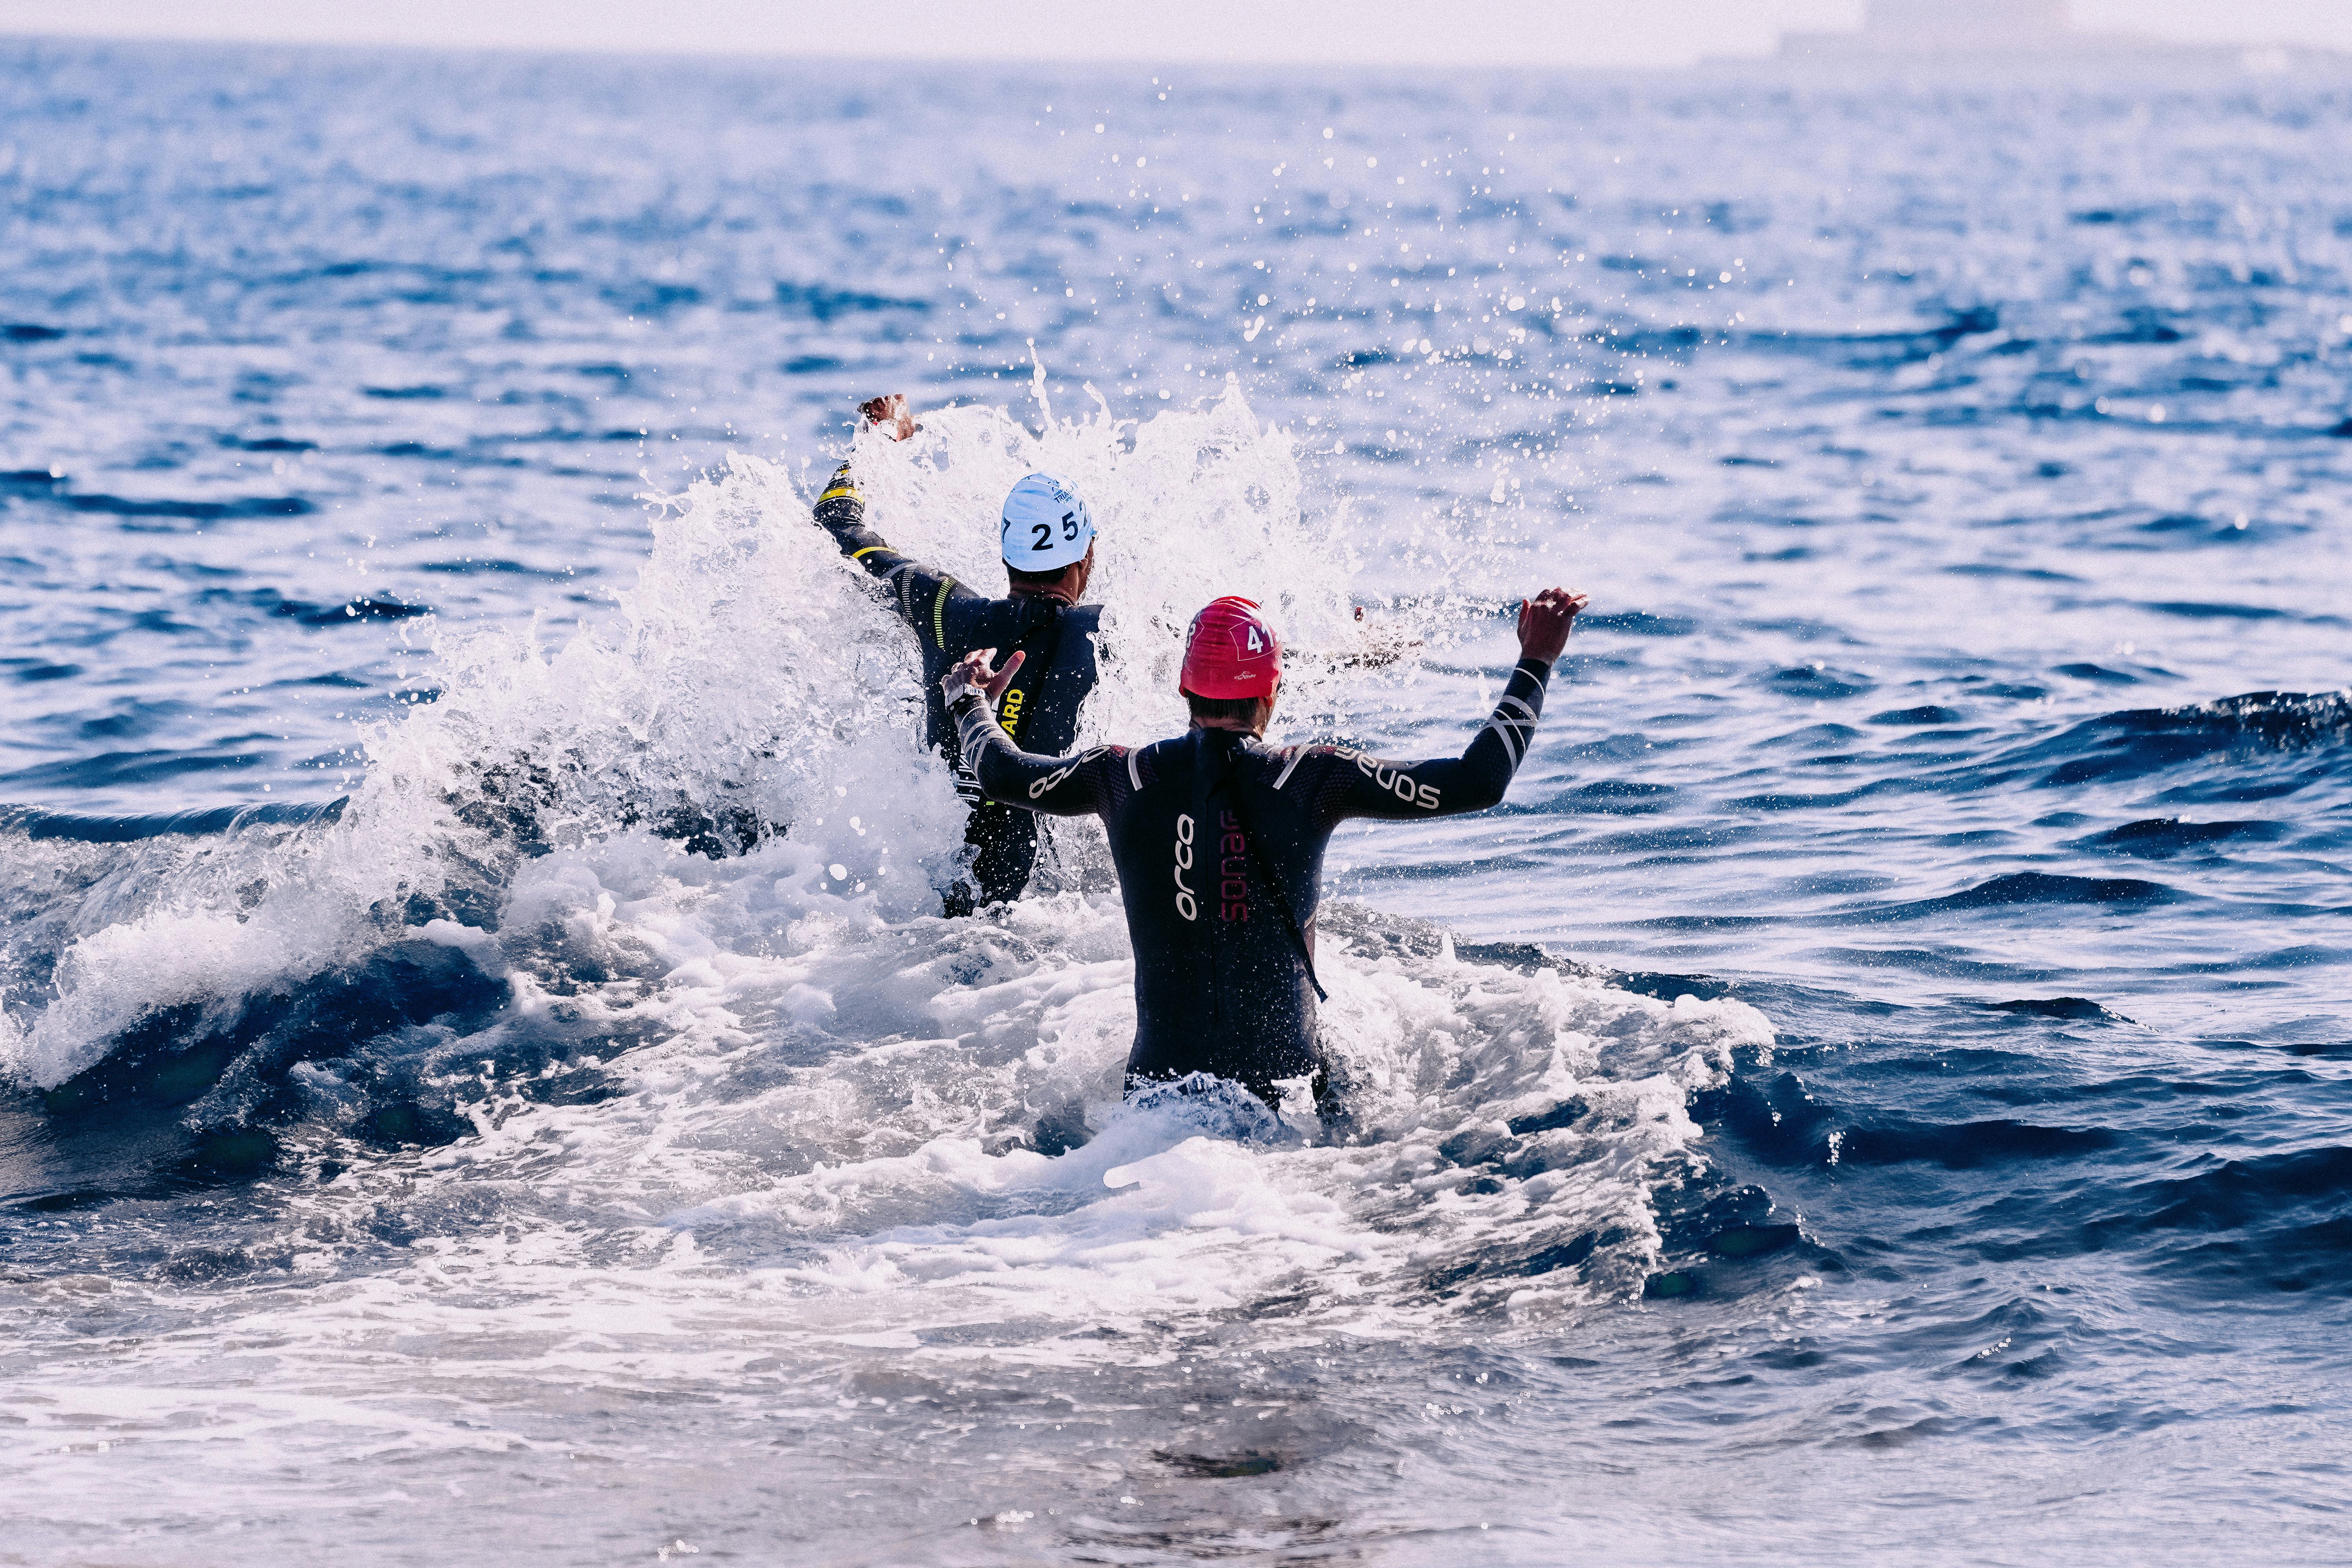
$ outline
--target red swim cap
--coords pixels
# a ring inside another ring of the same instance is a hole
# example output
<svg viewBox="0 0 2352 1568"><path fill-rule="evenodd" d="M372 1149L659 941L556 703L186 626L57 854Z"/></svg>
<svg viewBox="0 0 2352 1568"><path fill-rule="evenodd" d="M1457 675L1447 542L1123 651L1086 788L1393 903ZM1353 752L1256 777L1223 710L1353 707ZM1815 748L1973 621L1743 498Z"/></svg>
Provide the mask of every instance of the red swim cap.
<svg viewBox="0 0 2352 1568"><path fill-rule="evenodd" d="M1271 627L1259 616L1255 601L1230 595L1216 599L1198 613L1190 625L1179 689L1186 694L1211 699L1239 699L1273 695L1280 683L1279 644Z"/></svg>

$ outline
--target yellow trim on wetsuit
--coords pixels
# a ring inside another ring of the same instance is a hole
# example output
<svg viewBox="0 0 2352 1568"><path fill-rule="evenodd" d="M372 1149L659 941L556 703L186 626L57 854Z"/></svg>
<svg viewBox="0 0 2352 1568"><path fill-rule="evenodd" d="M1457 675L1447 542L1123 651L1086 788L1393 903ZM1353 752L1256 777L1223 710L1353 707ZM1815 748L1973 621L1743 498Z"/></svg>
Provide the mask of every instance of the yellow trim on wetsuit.
<svg viewBox="0 0 2352 1568"><path fill-rule="evenodd" d="M821 505L827 501L839 498L862 499L861 493L853 483L830 488L821 495L817 504Z"/></svg>
<svg viewBox="0 0 2352 1568"><path fill-rule="evenodd" d="M877 545L860 549L851 553L849 559L855 561L862 559L863 555L890 549L886 545Z"/></svg>
<svg viewBox="0 0 2352 1568"><path fill-rule="evenodd" d="M944 603L956 581L951 577L944 577L933 605L933 616L935 646L944 648L943 614Z"/></svg>

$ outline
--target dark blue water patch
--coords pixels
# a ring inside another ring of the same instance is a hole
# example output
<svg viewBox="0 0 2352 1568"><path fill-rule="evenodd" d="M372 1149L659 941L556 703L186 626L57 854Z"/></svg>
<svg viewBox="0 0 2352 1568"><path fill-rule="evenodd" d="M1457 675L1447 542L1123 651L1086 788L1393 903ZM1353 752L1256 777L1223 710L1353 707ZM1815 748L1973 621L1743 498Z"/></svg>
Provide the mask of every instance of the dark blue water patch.
<svg viewBox="0 0 2352 1568"><path fill-rule="evenodd" d="M278 437L244 438L230 436L222 437L222 444L233 449L259 453L300 453L318 449L318 444L308 440Z"/></svg>
<svg viewBox="0 0 2352 1568"><path fill-rule="evenodd" d="M10 342L24 343L48 342L61 339L68 335L65 330L37 323L24 322L0 324L0 339Z"/></svg>
<svg viewBox="0 0 2352 1568"><path fill-rule="evenodd" d="M2283 770L2265 777L2254 773L2228 773L2200 781L2169 786L2151 796L2152 804L2168 806L2242 806L2262 802L2279 800L2310 790L2322 790L2340 780L2340 770L2326 762L2298 769Z"/></svg>
<svg viewBox="0 0 2352 1568"><path fill-rule="evenodd" d="M2175 816L2133 821L2072 842L2071 847L2148 858L2168 858L2233 841L2265 843L2285 837L2294 830L2285 823L2259 820L2194 822Z"/></svg>
<svg viewBox="0 0 2352 1568"><path fill-rule="evenodd" d="M10 489L46 492L67 482L68 477L63 471L54 468L24 468L0 471L0 487Z"/></svg>
<svg viewBox="0 0 2352 1568"><path fill-rule="evenodd" d="M2301 538L2311 531L2308 524L2297 521L2277 521L2242 516L2227 521L2194 517L2167 516L2142 526L2137 533L2162 548L2252 547L2275 545Z"/></svg>
<svg viewBox="0 0 2352 1568"><path fill-rule="evenodd" d="M149 733L169 721L191 712L190 705L182 701L166 700L151 701L133 700L122 703L110 714L79 721L74 726L77 736L83 740L122 741Z"/></svg>
<svg viewBox="0 0 2352 1568"><path fill-rule="evenodd" d="M2056 667L2054 673L2076 679L2105 684L2137 684L2139 678L2124 672L2110 669L2094 663L2077 662Z"/></svg>
<svg viewBox="0 0 2352 1568"><path fill-rule="evenodd" d="M252 497L225 501L169 499L142 500L92 493L71 493L59 498L65 505L77 511L135 518L173 518L195 521L211 521L310 515L318 510L315 504L300 497Z"/></svg>
<svg viewBox="0 0 2352 1568"><path fill-rule="evenodd" d="M1654 761L1659 751L1673 751L1684 742L1670 739L1661 742L1652 742L1643 731L1611 734L1593 742L1561 746L1555 754L1567 761L1577 763L1642 764Z"/></svg>
<svg viewBox="0 0 2352 1568"><path fill-rule="evenodd" d="M2179 901L2190 896L2162 884L2137 879L2081 877L2031 871L2004 874L1958 893L1911 902L1855 918L1877 919L2011 908L2021 906L2144 906Z"/></svg>
<svg viewBox="0 0 2352 1568"><path fill-rule="evenodd" d="M195 634L205 629L194 624L174 619L169 612L162 609L150 609L131 615L128 625L139 631L166 636L176 636Z"/></svg>
<svg viewBox="0 0 2352 1568"><path fill-rule="evenodd" d="M2238 960L2235 966L2249 969L2297 969L2315 966L2352 965L2352 948L2331 947L2315 943L2301 943Z"/></svg>
<svg viewBox="0 0 2352 1568"><path fill-rule="evenodd" d="M2067 573L2042 568L2022 568L1991 563L1975 563L1949 565L1941 569L1945 574L1962 576L2061 583L2080 583L2084 579Z"/></svg>
<svg viewBox="0 0 2352 1568"><path fill-rule="evenodd" d="M1886 710L1870 717L1866 721L1872 725L1893 726L1938 726L1958 723L1965 721L1966 715L1958 710L1930 704L1906 709Z"/></svg>
<svg viewBox="0 0 2352 1568"><path fill-rule="evenodd" d="M1836 808L1880 795L1924 792L1936 786L1927 782L1906 778L1884 778L1846 790L1809 793L1782 790L1721 800L1721 808L1727 811L1780 813Z"/></svg>
<svg viewBox="0 0 2352 1568"><path fill-rule="evenodd" d="M1926 1161L1950 1170L1974 1170L1994 1165L2078 1160L2123 1147L2128 1141L2124 1134L2105 1128L2049 1127L2004 1118L1958 1124L1942 1124L1904 1118L1888 1118L1843 1129L1835 1152L1842 1164L1891 1164Z"/></svg>
<svg viewBox="0 0 2352 1568"><path fill-rule="evenodd" d="M1600 630L1641 637L1669 637L1687 636L1698 630L1698 622L1687 617L1654 615L1638 610L1599 614L1587 613L1578 616L1576 622L1579 630Z"/></svg>
<svg viewBox="0 0 2352 1568"><path fill-rule="evenodd" d="M139 556L135 563L140 569L204 582L239 578L247 574L245 567L212 564L204 562L151 551Z"/></svg>
<svg viewBox="0 0 2352 1568"><path fill-rule="evenodd" d="M1769 830L1763 825L1728 822L1676 820L1652 826L1630 826L1619 830L1594 833L1579 840L1582 852L1595 856L1649 856L1665 864L1698 864L1708 856L1735 847L1755 843L1768 837Z"/></svg>
<svg viewBox="0 0 2352 1568"><path fill-rule="evenodd" d="M431 607L383 597L362 597L334 606L319 606L294 600L282 600L268 611L274 616L290 618L306 626L327 626L363 622L410 619L432 615Z"/></svg>
<svg viewBox="0 0 2352 1568"><path fill-rule="evenodd" d="M498 444L508 447L534 444L572 444L607 439L607 434L576 427L551 426L530 432L501 434L494 437ZM635 431L630 431L631 439L637 438Z"/></svg>
<svg viewBox="0 0 2352 1568"><path fill-rule="evenodd" d="M1811 1091L1796 1073L1784 1071L1760 1075L1749 1070L1735 1071L1723 1085L1692 1093L1685 1110L1694 1121L1727 1133L1748 1156L1773 1165L1820 1165L1827 1163L1832 1152L1827 1135L1842 1113Z"/></svg>
<svg viewBox="0 0 2352 1568"><path fill-rule="evenodd" d="M334 605L323 605L287 597L272 587L247 590L215 587L204 590L194 597L198 605L233 604L244 605L268 616L291 620L307 626L319 627L375 621L410 619L433 614L430 607L383 596L362 597Z"/></svg>
<svg viewBox="0 0 2352 1568"><path fill-rule="evenodd" d="M2289 613L2273 607L2185 601L2146 602L2139 607L2158 613L2184 618L2206 619L2267 620L2285 617ZM2303 617L2331 622L2335 617Z"/></svg>
<svg viewBox="0 0 2352 1568"><path fill-rule="evenodd" d="M30 840L60 840L96 844L132 843L164 836L206 836L228 834L248 826L331 823L341 819L350 799L346 796L322 803L287 802L163 814L106 816L67 813L29 806L0 805L0 832L21 832Z"/></svg>
<svg viewBox="0 0 2352 1568"><path fill-rule="evenodd" d="M773 295L777 307L785 314L807 317L824 324L840 316L889 311L929 312L932 302L922 299L893 296L835 288L820 283L786 280L776 283Z"/></svg>
<svg viewBox="0 0 2352 1568"><path fill-rule="evenodd" d="M2071 1230L2052 1232L2003 1250L2021 1256L2047 1256L2066 1251L2105 1250L2129 1239L2157 1246L2148 1265L2202 1278L2218 1289L2235 1294L2251 1286L2287 1294L2352 1292L2352 1148L2330 1145L2221 1161L2200 1172L2126 1184L2102 1184L2093 1200L2101 1210Z"/></svg>
<svg viewBox="0 0 2352 1568"><path fill-rule="evenodd" d="M113 1122L150 1127L162 1116L177 1116L188 1131L182 1159L233 1175L257 1173L276 1160L284 1127L325 1114L356 1135L384 1144L447 1143L473 1130L453 1098L453 1086L432 1070L462 1037L491 1024L507 1005L507 984L482 973L460 951L424 942L394 942L346 967L239 997L157 1008L112 1038L98 1064L41 1095L42 1110L64 1129L84 1133ZM318 1085L331 1079L336 1090L322 1107ZM297 1076L291 1069L305 1062L326 1071ZM553 1059L544 1047L520 1054Z"/></svg>
<svg viewBox="0 0 2352 1568"><path fill-rule="evenodd" d="M408 386L365 386L362 388L362 395L370 398L383 400L439 400L448 395L447 392L438 385L422 384Z"/></svg>
<svg viewBox="0 0 2352 1568"><path fill-rule="evenodd" d="M1842 753L1863 736L1863 731L1840 722L1814 723L1799 730L1763 738L1755 743L1761 746L1822 752L1832 751ZM1837 759L1816 756L1807 759L1808 766Z"/></svg>
<svg viewBox="0 0 2352 1568"><path fill-rule="evenodd" d="M1571 814L1642 815L1664 810L1677 792L1673 786L1626 780L1601 780L1559 793L1535 810Z"/></svg>
<svg viewBox="0 0 2352 1568"><path fill-rule="evenodd" d="M446 574L467 575L478 574L524 575L552 579L581 575L568 569L534 567L503 557L421 563L417 570Z"/></svg>
<svg viewBox="0 0 2352 1568"><path fill-rule="evenodd" d="M1839 333L1753 331L1738 335L1738 346L1757 352L1791 353L1811 359L1825 360L1849 369L1885 369L1914 363L1950 351L1965 338L1988 335L2000 331L1999 309L1987 305L1957 310L1939 323L1910 331Z"/></svg>
<svg viewBox="0 0 2352 1568"><path fill-rule="evenodd" d="M660 316L705 302L703 289L690 284L635 280L600 289L603 299L632 315Z"/></svg>
<svg viewBox="0 0 2352 1568"><path fill-rule="evenodd" d="M45 790L64 789L100 790L150 786L191 774L240 771L262 765L268 760L263 752L237 750L212 749L187 751L156 750L135 752L115 752L46 763L0 775L0 787Z"/></svg>
<svg viewBox="0 0 2352 1568"><path fill-rule="evenodd" d="M2214 524L2203 518L2194 514L2172 513L2158 516L2138 526L2137 531L2153 535L2209 534L2214 530Z"/></svg>
<svg viewBox="0 0 2352 1568"><path fill-rule="evenodd" d="M1686 1184L1663 1195L1656 1209L1664 1268L1649 1281L1643 1295L1649 1300L1680 1300L1739 1295L1768 1285L1758 1270L1785 1289L1789 1274L1800 1268L1832 1274L1846 1273L1845 1260L1832 1250L1808 1242L1800 1226L1758 1184L1717 1177ZM1772 1268L1774 1262L1793 1265L1794 1268Z"/></svg>
<svg viewBox="0 0 2352 1568"><path fill-rule="evenodd" d="M1832 700L1857 696L1874 689L1877 683L1865 675L1825 668L1798 667L1774 671L1767 679L1771 689L1783 695L1801 700Z"/></svg>
<svg viewBox="0 0 2352 1568"><path fill-rule="evenodd" d="M1990 1010L2010 1015L2077 1021L2113 1022L2129 1024L2133 1021L2090 999L2074 996L2039 999L2016 999L1986 1005Z"/></svg>
<svg viewBox="0 0 2352 1568"><path fill-rule="evenodd" d="M82 666L67 663L11 658L1 662L15 667L11 671L12 679L27 683L34 683L69 679L84 673Z"/></svg>
<svg viewBox="0 0 2352 1568"><path fill-rule="evenodd" d="M2099 716L1985 765L1981 771L1988 780L2003 781L2053 763L2038 782L2044 787L2064 787L2087 782L2147 776L2195 760L2217 756L2258 760L2264 754L2339 744L2352 734L2352 699L2332 693L2254 692L2189 707L2127 710ZM2258 779L2243 787L2269 787Z"/></svg>
<svg viewBox="0 0 2352 1568"><path fill-rule="evenodd" d="M1946 1049L1930 1058L1865 1058L1892 1106L1847 1108L1790 1070L1766 1074L1745 1063L1723 1087L1693 1095L1688 1108L1732 1158L1786 1170L1794 1183L1817 1171L1838 1184L1822 1192L1845 1236L1832 1238L1841 1253L1867 1274L1893 1281L1956 1248L1992 1261L2120 1253L2136 1268L2204 1279L2217 1296L2243 1299L2249 1283L2288 1294L2352 1287L2352 1151L2332 1147L2229 1158L2190 1153L2206 1169L2187 1173L2162 1168L2212 1141L2216 1123L2254 1113L2244 1097L2275 1088L2300 1100L2311 1080L2257 1074L2223 1084L2150 1071L2088 1084L2035 1072L2032 1057ZM1895 1243L1874 1241L1867 1231L1888 1192L1837 1180L1843 1173L1906 1166L1920 1173L1902 1178L1899 1213L1920 1220ZM1936 1115L1934 1100L2007 1092L2021 1101L2075 1101L2078 1110L2063 1117ZM1821 1058L1825 1065L1853 1060L1840 1051ZM1966 1174L1966 1181L1937 1178L1937 1170Z"/></svg>
<svg viewBox="0 0 2352 1568"><path fill-rule="evenodd" d="M2124 312L2124 325L2103 333L2088 334L2077 340L2083 343L2099 345L2163 345L2187 342L2188 333L2174 326L2158 310L2149 308L2139 308Z"/></svg>

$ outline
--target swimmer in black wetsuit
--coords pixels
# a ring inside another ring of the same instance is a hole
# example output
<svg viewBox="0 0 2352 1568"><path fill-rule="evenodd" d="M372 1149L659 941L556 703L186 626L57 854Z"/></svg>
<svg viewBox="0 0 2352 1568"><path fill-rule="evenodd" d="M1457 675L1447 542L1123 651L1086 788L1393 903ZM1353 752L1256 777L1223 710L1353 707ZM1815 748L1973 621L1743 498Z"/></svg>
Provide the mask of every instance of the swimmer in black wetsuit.
<svg viewBox="0 0 2352 1568"><path fill-rule="evenodd" d="M1350 816L1408 820L1478 811L1497 804L1531 743L1549 674L1586 598L1555 587L1521 605L1518 626L1521 658L1492 716L1460 757L1397 764L1329 744L1268 749L1261 741L1279 680L1278 645L1249 600L1219 599L1193 620L1181 683L1194 715L1188 733L1134 751L1111 745L1062 759L1024 752L992 718L989 702L1023 661L1017 653L995 671L988 649L969 655L942 683L968 758L988 797L1055 816L1099 815L1107 825L1135 952L1138 1029L1126 1076L1129 1090L1200 1071L1237 1081L1276 1104L1279 1080L1306 1079L1320 1094L1324 1066L1316 1036L1314 937L1324 849L1336 825Z"/></svg>
<svg viewBox="0 0 2352 1568"><path fill-rule="evenodd" d="M1047 474L1032 473L1016 485L1005 502L999 533L1010 581L1008 596L992 599L954 578L898 554L863 523L864 501L847 463L843 463L814 507L814 520L831 533L845 554L890 586L892 605L914 630L920 650L928 710L927 739L958 772L958 789L972 805L965 839L977 849L971 883L961 881L945 894L945 912L951 918L1020 895L1030 880L1040 842L1036 816L985 800L963 763L938 683L949 668L976 647L1019 650L1021 672L1004 694L1001 719L1007 732L1048 755L1068 750L1076 739L1078 707L1096 684L1098 606L1080 605L1093 569L1095 528L1085 503ZM906 439L918 428L903 395L894 395L862 405L861 414L891 439Z"/></svg>

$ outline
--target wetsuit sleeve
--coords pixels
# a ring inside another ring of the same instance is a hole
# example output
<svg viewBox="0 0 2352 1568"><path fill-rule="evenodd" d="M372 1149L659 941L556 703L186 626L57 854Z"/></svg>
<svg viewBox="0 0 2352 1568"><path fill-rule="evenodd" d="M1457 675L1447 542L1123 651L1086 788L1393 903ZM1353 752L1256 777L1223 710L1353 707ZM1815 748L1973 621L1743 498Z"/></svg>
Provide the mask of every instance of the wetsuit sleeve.
<svg viewBox="0 0 2352 1568"><path fill-rule="evenodd" d="M1307 784L1314 816L1325 826L1353 817L1396 819L1458 815L1497 805L1531 745L1550 668L1544 660L1521 659L1490 718L1460 757L1410 763L1390 763L1363 752L1339 748L1314 748L1300 761L1314 763Z"/></svg>
<svg viewBox="0 0 2352 1568"><path fill-rule="evenodd" d="M844 554L889 586L897 611L931 647L950 657L948 626L950 606L960 601L982 597L950 576L914 562L893 549L864 522L864 498L856 482L851 464L845 462L837 468L814 509L814 520L830 533Z"/></svg>
<svg viewBox="0 0 2352 1568"><path fill-rule="evenodd" d="M949 711L957 726L961 755L987 799L1059 817L1107 814L1113 806L1118 778L1128 767L1122 748L1098 747L1071 758L1046 757L1022 752L1002 728L982 695L968 688L951 698Z"/></svg>
<svg viewBox="0 0 2352 1568"><path fill-rule="evenodd" d="M844 554L877 576L887 576L891 567L906 563L907 559L890 548L881 537L864 525L865 500L856 482L851 464L845 461L838 467L814 508L814 521L830 533Z"/></svg>

